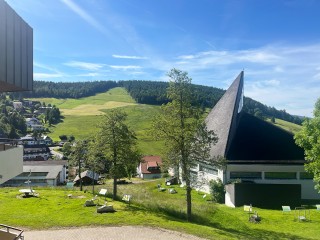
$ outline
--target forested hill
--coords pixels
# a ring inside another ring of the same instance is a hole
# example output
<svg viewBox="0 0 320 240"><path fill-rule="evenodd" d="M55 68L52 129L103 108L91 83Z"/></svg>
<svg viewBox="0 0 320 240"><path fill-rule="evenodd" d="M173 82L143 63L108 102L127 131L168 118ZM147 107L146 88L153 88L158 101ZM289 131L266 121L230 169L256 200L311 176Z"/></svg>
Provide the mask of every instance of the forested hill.
<svg viewBox="0 0 320 240"><path fill-rule="evenodd" d="M32 92L27 92L23 94L23 97L42 97L65 98L80 98L85 97L92 96L98 93L102 93L108 91L108 90L118 86L116 81L103 81L81 82L58 82L34 81L34 87L33 85L34 91Z"/></svg>
<svg viewBox="0 0 320 240"><path fill-rule="evenodd" d="M101 81L64 83L59 81L59 83L42 81L34 81L34 89L33 93L23 93L22 97L42 97L65 98L78 98L91 96L100 93L105 92L110 89L116 87L124 87L135 100L139 103L156 105L160 105L169 101L166 94L166 90L168 86L169 82L131 80L129 81ZM266 117L272 117L299 124L303 121L300 117L289 115L285 110L278 110L273 107L267 106L259 102L245 96L244 103L244 111L261 118ZM193 104L198 105L204 108L212 108L226 91L218 88L192 84L195 102Z"/></svg>

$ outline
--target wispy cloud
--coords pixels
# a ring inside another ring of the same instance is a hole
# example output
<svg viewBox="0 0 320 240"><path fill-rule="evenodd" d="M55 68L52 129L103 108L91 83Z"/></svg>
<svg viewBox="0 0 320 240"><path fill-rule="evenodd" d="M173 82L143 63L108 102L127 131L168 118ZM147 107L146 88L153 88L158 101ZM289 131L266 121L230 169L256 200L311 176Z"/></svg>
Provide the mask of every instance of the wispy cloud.
<svg viewBox="0 0 320 240"><path fill-rule="evenodd" d="M141 66L129 65L109 65L110 68L118 70L122 70L126 71L127 70L139 69L143 68Z"/></svg>
<svg viewBox="0 0 320 240"><path fill-rule="evenodd" d="M252 49L204 51L186 55L181 55L162 65L174 67L187 71L192 78L194 83L208 85L227 89L232 81L239 73L243 68L245 73L245 95L270 106L274 106L281 109L285 109L292 114L303 114L307 116L311 116L313 103L320 97L320 44L296 46L272 45ZM160 65L158 69L163 69Z"/></svg>
<svg viewBox="0 0 320 240"><path fill-rule="evenodd" d="M53 67L37 62L34 62L33 64L35 68L34 74L34 79L38 80L42 80L44 79L49 80L52 78L60 78L66 76L64 75L67 75ZM43 72L44 69L47 72Z"/></svg>
<svg viewBox="0 0 320 240"><path fill-rule="evenodd" d="M113 58L128 59L132 59L143 60L148 59L147 57L137 56L120 55L113 54L112 56Z"/></svg>
<svg viewBox="0 0 320 240"><path fill-rule="evenodd" d="M39 80L47 79L56 78L60 78L64 76L63 74L55 73L34 73L34 79Z"/></svg>
<svg viewBox="0 0 320 240"><path fill-rule="evenodd" d="M69 61L71 62L67 62L63 64L67 66L73 67L84 70L95 71L99 70L106 66L105 64L98 63L94 63L78 61Z"/></svg>
<svg viewBox="0 0 320 240"><path fill-rule="evenodd" d="M72 0L61 0L61 2L65 4L68 8L74 12L85 21L96 29L102 33L107 34L108 34L108 32L106 28L101 24L92 16L78 5Z"/></svg>

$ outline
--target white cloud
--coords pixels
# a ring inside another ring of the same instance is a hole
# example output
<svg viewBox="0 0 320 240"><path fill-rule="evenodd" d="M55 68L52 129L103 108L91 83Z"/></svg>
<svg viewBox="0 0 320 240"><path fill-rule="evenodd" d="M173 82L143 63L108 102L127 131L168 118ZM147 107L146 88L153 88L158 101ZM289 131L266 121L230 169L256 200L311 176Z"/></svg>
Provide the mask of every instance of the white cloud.
<svg viewBox="0 0 320 240"><path fill-rule="evenodd" d="M54 78L59 78L63 77L63 75L58 73L34 73L34 79L37 80L47 79Z"/></svg>
<svg viewBox="0 0 320 240"><path fill-rule="evenodd" d="M148 59L147 57L137 56L120 55L113 54L112 56L113 58L128 59L136 59L141 60Z"/></svg>
<svg viewBox="0 0 320 240"><path fill-rule="evenodd" d="M77 68L84 70L96 71L101 69L107 65L99 63L94 63L78 61L71 61L69 62L64 63L64 65Z"/></svg>
<svg viewBox="0 0 320 240"><path fill-rule="evenodd" d="M118 70L125 70L123 71L135 69L139 69L143 68L141 66L129 65L109 65L110 68Z"/></svg>
<svg viewBox="0 0 320 240"><path fill-rule="evenodd" d="M79 16L89 24L99 31L103 33L108 34L108 32L106 28L101 24L93 17L87 13L87 12L74 2L71 0L61 0L61 2L65 4L65 5Z"/></svg>

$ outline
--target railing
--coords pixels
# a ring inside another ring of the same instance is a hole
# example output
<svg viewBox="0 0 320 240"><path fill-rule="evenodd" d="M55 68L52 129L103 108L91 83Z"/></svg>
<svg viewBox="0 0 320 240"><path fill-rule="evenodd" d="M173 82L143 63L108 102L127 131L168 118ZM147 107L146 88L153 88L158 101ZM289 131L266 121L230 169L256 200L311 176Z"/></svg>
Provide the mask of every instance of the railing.
<svg viewBox="0 0 320 240"><path fill-rule="evenodd" d="M0 225L0 236L3 236L0 238L4 240L7 239L12 239L12 236L16 237L13 239L18 240L24 240L23 231L23 230L13 227L1 224Z"/></svg>

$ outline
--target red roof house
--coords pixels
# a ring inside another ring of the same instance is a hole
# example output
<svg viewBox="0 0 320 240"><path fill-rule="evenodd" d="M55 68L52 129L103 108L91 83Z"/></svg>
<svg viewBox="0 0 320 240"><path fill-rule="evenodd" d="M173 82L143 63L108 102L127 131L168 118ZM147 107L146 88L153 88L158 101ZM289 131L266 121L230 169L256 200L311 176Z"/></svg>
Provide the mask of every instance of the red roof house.
<svg viewBox="0 0 320 240"><path fill-rule="evenodd" d="M161 170L162 160L160 156L146 156L142 158L142 160L139 165L137 171L140 177L144 179L148 179L161 178Z"/></svg>

